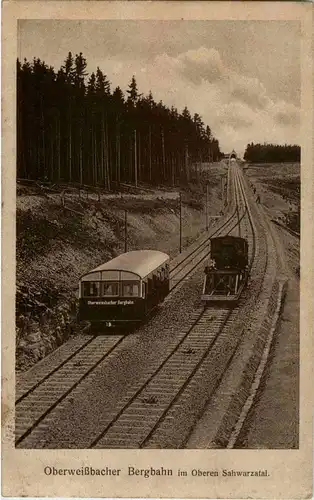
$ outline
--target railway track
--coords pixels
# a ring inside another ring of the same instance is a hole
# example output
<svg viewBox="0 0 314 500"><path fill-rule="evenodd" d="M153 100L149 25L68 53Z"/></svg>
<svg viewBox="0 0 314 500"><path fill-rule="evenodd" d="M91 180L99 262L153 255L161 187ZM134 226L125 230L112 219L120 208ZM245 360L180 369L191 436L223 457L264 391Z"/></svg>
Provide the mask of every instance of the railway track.
<svg viewBox="0 0 314 500"><path fill-rule="evenodd" d="M217 342L232 313L230 309L209 310L203 309L198 315L193 324L175 345L167 357L157 366L149 377L145 379L134 393L134 387L121 401L117 412L113 418L108 414L108 422L106 426L91 444L89 448L140 448L149 447L153 440L162 422L167 418L179 399L187 388L193 377Z"/></svg>
<svg viewBox="0 0 314 500"><path fill-rule="evenodd" d="M223 333L233 322L238 309L205 309L198 307L181 333L169 344L167 354L162 361L158 360L151 367L150 372L143 375L143 379L120 400L113 413L108 413L107 422L89 447L144 447L157 446L156 436L178 405L180 400L185 397L191 383L213 355L214 350L223 349L223 344L226 340ZM43 436L46 423L54 410L96 369L98 365L110 357L126 337L122 335L111 335L103 337L95 336L87 338L83 336L73 339L65 349L61 349L56 363L52 364L41 362L40 370L35 370L35 376L27 375L22 383L17 385L16 398L16 446L21 447L26 443L26 447L31 447L34 442L39 448L44 442ZM175 266L171 269L172 291L199 267L209 254L208 244L210 238L207 238ZM231 232L237 225L248 226L249 214L243 189L235 171L234 176L236 188L235 210L210 237ZM241 221L239 211L243 212Z"/></svg>
<svg viewBox="0 0 314 500"><path fill-rule="evenodd" d="M36 389L59 369L69 362L85 348L91 343L97 339L99 335L94 335L86 339L86 335L80 335L73 338L60 348L54 352L54 359L51 363L52 356L46 358L37 364L35 368L23 375L23 379L18 380L16 386L16 399L15 403L18 404L27 396ZM210 238L219 234L229 225L233 222L236 212L234 211L221 226L215 230L191 252L176 264L170 271L171 292L173 293L179 285L184 283L184 281L209 255L209 246ZM114 339L118 338L114 335ZM170 292L169 296L173 295Z"/></svg>

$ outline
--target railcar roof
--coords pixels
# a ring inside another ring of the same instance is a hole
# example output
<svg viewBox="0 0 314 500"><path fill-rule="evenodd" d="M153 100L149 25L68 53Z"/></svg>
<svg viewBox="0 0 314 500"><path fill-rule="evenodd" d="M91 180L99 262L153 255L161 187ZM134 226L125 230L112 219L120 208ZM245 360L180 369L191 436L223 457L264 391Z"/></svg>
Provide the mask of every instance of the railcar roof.
<svg viewBox="0 0 314 500"><path fill-rule="evenodd" d="M139 250L135 251L132 251L122 254L107 262L91 270L87 273L85 275L93 272L110 270L127 271L139 275L142 279L155 269L157 268L169 259L168 255L162 252L153 250Z"/></svg>

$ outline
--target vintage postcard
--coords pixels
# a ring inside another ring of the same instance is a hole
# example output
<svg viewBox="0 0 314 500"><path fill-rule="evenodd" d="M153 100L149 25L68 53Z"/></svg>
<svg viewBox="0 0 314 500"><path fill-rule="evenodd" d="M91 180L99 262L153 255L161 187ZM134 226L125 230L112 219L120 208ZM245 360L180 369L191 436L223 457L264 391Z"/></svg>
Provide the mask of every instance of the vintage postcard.
<svg viewBox="0 0 314 500"><path fill-rule="evenodd" d="M2 170L2 389L2 492L3 496L44 497L229 498L311 498L312 492L313 331L313 6L308 3L278 2L70 2L7 1L3 3Z"/></svg>

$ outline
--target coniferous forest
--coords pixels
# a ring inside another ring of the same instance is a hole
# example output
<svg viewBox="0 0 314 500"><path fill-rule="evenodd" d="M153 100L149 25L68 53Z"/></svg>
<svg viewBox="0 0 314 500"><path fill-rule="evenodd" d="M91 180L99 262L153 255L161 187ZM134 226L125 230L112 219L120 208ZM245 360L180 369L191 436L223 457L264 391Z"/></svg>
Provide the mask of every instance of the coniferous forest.
<svg viewBox="0 0 314 500"><path fill-rule="evenodd" d="M145 96L139 91L135 77L131 78L125 94L119 86L112 90L108 78L99 68L91 74L87 74L87 62L81 53L74 57L70 52L58 71L36 57L31 63L25 59L23 63L17 60L17 178L24 179L83 184L104 187L110 190L122 182L137 184L142 181L153 185L160 184L172 185L189 182L191 164L196 162L220 160L219 141L213 137L209 126L205 126L199 114L191 115L186 106L181 113L174 107L169 108L161 102L155 102L151 92Z"/></svg>
<svg viewBox="0 0 314 500"><path fill-rule="evenodd" d="M272 163L295 162L300 162L300 146L296 145L286 145L264 144L256 144L252 143L248 144L246 150L244 154L244 160L246 161L258 163Z"/></svg>

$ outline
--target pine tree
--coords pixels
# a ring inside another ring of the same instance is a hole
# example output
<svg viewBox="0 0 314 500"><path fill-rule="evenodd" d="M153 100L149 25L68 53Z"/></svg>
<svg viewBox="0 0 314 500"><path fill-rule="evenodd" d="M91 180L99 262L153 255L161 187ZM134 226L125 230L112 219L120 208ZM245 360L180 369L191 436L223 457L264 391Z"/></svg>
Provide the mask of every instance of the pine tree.
<svg viewBox="0 0 314 500"><path fill-rule="evenodd" d="M115 180L119 185L121 181L121 126L123 122L124 108L124 96L122 90L118 85L114 91L112 97L112 105L115 112Z"/></svg>
<svg viewBox="0 0 314 500"><path fill-rule="evenodd" d="M96 88L97 104L99 111L99 123L100 135L99 139L100 151L99 155L100 159L99 178L101 183L108 189L110 189L110 181L111 183L109 164L109 144L108 123L108 119L110 111L110 83L99 67L97 67L96 76Z"/></svg>
<svg viewBox="0 0 314 500"><path fill-rule="evenodd" d="M66 162L68 167L67 178L69 182L72 182L72 160L73 162L72 153L72 121L73 119L72 115L73 103L72 104L73 96L73 87L75 74L74 61L73 57L70 51L61 69L65 76L65 81L66 85L64 91L65 89L67 116L66 120L67 124L67 155Z"/></svg>

